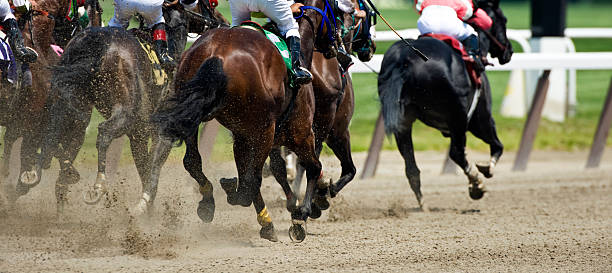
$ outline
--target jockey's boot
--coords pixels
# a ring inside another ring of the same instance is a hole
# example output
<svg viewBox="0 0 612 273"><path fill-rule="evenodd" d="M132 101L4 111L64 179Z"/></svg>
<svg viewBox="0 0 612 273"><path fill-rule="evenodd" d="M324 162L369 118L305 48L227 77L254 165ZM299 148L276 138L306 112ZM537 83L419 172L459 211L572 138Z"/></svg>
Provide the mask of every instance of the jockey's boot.
<svg viewBox="0 0 612 273"><path fill-rule="evenodd" d="M176 63L174 59L169 55L168 50L168 45L165 27L165 23L160 23L153 26L153 46L162 67L167 71L172 71L176 67Z"/></svg>
<svg viewBox="0 0 612 273"><path fill-rule="evenodd" d="M473 35L468 36L463 42L463 43L466 48L467 53L474 59L475 63L474 62L475 67L474 68L478 74L479 74L485 70L485 67L483 63L480 49L479 44L479 40L477 35L471 34Z"/></svg>
<svg viewBox="0 0 612 273"><path fill-rule="evenodd" d="M38 53L33 49L24 45L23 37L19 28L16 20L12 18L5 20L4 25L7 31L7 35L9 40L9 44L14 55L16 60L26 63L31 63L36 61L38 57Z"/></svg>
<svg viewBox="0 0 612 273"><path fill-rule="evenodd" d="M336 57L339 63L342 67L345 72L352 64L353 64L351 56L348 54L344 46L344 43L339 33L337 31L336 34L336 42L338 46L337 47L337 55Z"/></svg>
<svg viewBox="0 0 612 273"><path fill-rule="evenodd" d="M296 84L301 85L309 83L312 81L312 75L307 69L303 67L302 62L300 57L301 51L300 38L295 36L288 36L287 39L289 47L292 66L294 73L296 77Z"/></svg>

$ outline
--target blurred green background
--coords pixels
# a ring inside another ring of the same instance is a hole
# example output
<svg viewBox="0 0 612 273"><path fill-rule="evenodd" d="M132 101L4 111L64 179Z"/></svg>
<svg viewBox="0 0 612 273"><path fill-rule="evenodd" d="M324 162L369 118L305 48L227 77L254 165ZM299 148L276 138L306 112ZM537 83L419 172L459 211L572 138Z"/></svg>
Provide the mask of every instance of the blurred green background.
<svg viewBox="0 0 612 273"><path fill-rule="evenodd" d="M577 89L578 103L575 117L559 123L542 120L534 145L534 149L565 150L582 150L590 147L612 74L612 69L603 71L577 71ZM356 98L355 113L350 127L351 133L352 148L354 152L367 151L379 109L376 74L353 74ZM506 88L509 72L488 72L493 94L493 112L500 138L508 151L517 151L525 120L521 119L500 117L499 110ZM591 1L568 1L567 14L567 27L612 27L612 0L593 0ZM397 29L416 28L417 15L409 1L381 1L373 0L387 20ZM501 0L501 6L508 19L508 29L530 29L530 10L528 1L513 1ZM449 142L448 138L443 138L438 131L425 126L418 121L414 129L414 142L416 150L446 150ZM612 39L574 39L576 50L580 52L605 51L612 51ZM213 161L227 160L232 158L231 137L227 131L221 131L217 139L212 157ZM96 126L102 119L96 114L87 135L86 142L80 156L85 161L96 161L95 143L97 131ZM468 139L468 149L484 151L488 151L488 146L469 134ZM113 0L100 0L104 8L104 23L108 22L113 12ZM219 9L227 18L231 18L227 0L219 0ZM180 159L185 151L180 147L173 150L171 159ZM383 54L392 43L378 43L377 54ZM391 138L386 138L384 149L397 149ZM376 30L389 30L380 19ZM130 157L127 142L124 151L124 159ZM607 138L607 147L612 146L612 137ZM522 51L519 45L514 43L515 52ZM332 153L326 147L323 153Z"/></svg>

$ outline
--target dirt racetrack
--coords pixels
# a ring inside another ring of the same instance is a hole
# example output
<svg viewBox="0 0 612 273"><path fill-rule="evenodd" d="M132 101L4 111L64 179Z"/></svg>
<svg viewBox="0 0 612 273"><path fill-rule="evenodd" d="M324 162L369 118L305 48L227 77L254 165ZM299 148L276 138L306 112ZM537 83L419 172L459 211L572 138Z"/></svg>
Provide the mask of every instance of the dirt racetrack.
<svg viewBox="0 0 612 273"><path fill-rule="evenodd" d="M195 212L199 196L191 179L178 162L169 162L163 170L155 211L150 219L132 219L126 209L135 204L140 193L140 184L131 161L120 169L112 189L112 198L96 206L87 206L80 201L81 191L95 180L95 166L77 166L81 171L81 183L71 186L70 203L62 220L55 217L54 183L57 172L56 164L44 176L41 184L19 200L14 209L8 209L5 201L0 204L0 272L18 272L35 271L72 272L239 271L277 271L288 272L321 271L438 271L500 272L569 271L612 272L612 150L608 149L598 170L584 170L587 152L533 152L527 172L517 173L509 172L515 154L504 154L494 177L487 181L488 193L481 201L470 201L467 192L467 179L462 175L438 175L445 155L435 152L421 152L416 154L422 174L422 187L427 208L424 212L417 210L417 204L403 173L403 161L396 150L382 154L378 175L373 179L354 181L332 202L332 206L320 219L308 222L308 238L301 244L292 243L287 234L290 216L284 208L280 187L270 178L264 179L262 190L281 242L273 243L259 238L254 208L230 207L218 183L214 183L217 208L212 224L202 224ZM233 162L212 165L206 172L214 180L235 174ZM337 178L340 164L331 158L324 158L325 170ZM9 180L3 179L3 196L17 175L14 170ZM488 155L471 153L469 158L486 161ZM365 154L355 154L358 168L362 166Z"/></svg>

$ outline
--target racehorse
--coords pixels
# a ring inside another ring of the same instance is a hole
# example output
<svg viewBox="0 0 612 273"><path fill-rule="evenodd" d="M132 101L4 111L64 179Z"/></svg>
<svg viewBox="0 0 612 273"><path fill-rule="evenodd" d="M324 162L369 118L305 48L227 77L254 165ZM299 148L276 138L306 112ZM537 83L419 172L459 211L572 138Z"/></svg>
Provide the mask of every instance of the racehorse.
<svg viewBox="0 0 612 273"><path fill-rule="evenodd" d="M399 150L405 161L405 171L411 187L421 208L423 207L423 200L420 188L420 172L415 161L411 134L413 122L418 119L424 123L441 131L444 136L451 138L450 158L463 170L469 181L469 196L474 199L481 199L486 190L479 175L479 171L487 178L491 178L493 169L503 150L503 146L497 136L495 125L491 112L491 91L485 72L481 75L482 83L481 88L476 88L470 80L462 57L442 41L428 37L423 37L411 42L430 58L425 63L401 41L397 42L385 53L378 79L378 88L386 131L394 134ZM506 19L499 5L499 0L478 1L478 6L486 12L494 21L490 32L478 29L481 48L484 54L488 52L502 64L509 62L513 51L510 43L506 36ZM466 130L490 145L490 163L481 165L477 163L478 171L468 161L465 154Z"/></svg>
<svg viewBox="0 0 612 273"><path fill-rule="evenodd" d="M145 44L140 42L136 36L149 37L148 33L144 33L140 30L127 31L119 28L89 28L72 39L66 49L59 64L54 67L52 82L52 93L49 104L51 119L46 131L46 137L35 171L27 172L25 176L30 177L29 185L39 184L44 159L50 155L56 156L60 161L60 177L56 183L56 195L60 214L66 199L67 185L78 182L80 176L74 167L73 163L84 140L85 130L89 123L94 106L106 120L99 124L96 146L98 150L98 174L92 190L84 192L83 199L88 204L97 204L107 192L106 167L106 158L107 150L112 140L124 135L128 136L135 164L143 186L142 198L133 210L133 214L141 214L148 211L155 198L160 169L167 157L171 147L167 147L152 156L148 146L149 139L153 139L153 151L157 146L157 132L150 121L150 116L167 94L169 83L169 77L164 77L160 70L154 70L155 65L151 60L153 53L145 49ZM186 40L186 36L176 38Z"/></svg>
<svg viewBox="0 0 612 273"><path fill-rule="evenodd" d="M18 17L19 25L24 26L23 30L24 42L26 46L33 47L39 54L37 61L31 64L21 64L19 70L20 77L14 87L9 87L8 92L13 92L11 103L0 112L0 124L5 126L3 161L0 166L0 176L7 177L9 170L10 153L13 144L19 137L23 137L21 148L21 169L20 174L31 169L36 157L36 152L42 139L41 128L45 128L46 114L45 104L49 91L51 74L50 67L56 64L59 60L57 53L52 49L51 45L56 44L60 46L66 46L62 41L67 41L73 35L82 29L77 17L70 21L66 17L70 10L72 0L38 0L32 3L32 9L27 13ZM86 0L85 6L91 17L88 25L97 25L101 23L99 14L101 10L97 0ZM28 187L22 187L22 180L21 176L18 182L18 195L27 192ZM7 92L7 86L3 84L2 91ZM69 32L62 32L61 29L69 29Z"/></svg>
<svg viewBox="0 0 612 273"><path fill-rule="evenodd" d="M314 52L313 57L313 86L316 106L313 127L315 135L315 144L317 155L321 153L323 141L327 143L341 163L342 169L341 175L337 182L328 185L319 180L314 200L313 212L310 218L317 218L321 215L320 210L328 209L329 205L326 199L327 192L334 198L342 188L355 177L356 171L351 155L350 138L348 127L354 110L354 97L351 76L345 71L341 71L338 62L335 58L327 59L321 52ZM345 15L343 22L343 28L347 30L343 40L348 51L354 50L358 55L361 61L370 61L375 51L375 46L369 34L371 21L369 17L355 21L351 16ZM285 192L289 208L296 201L299 190L304 169L299 165L293 185L293 193L287 185L286 165L279 149L273 149L270 155L271 162L270 169ZM355 5L362 3L361 8L367 11L367 6L360 1L354 1Z"/></svg>
<svg viewBox="0 0 612 273"><path fill-rule="evenodd" d="M285 63L275 46L259 32L244 28L220 28L206 32L183 54L177 70L175 81L175 95L171 100L168 108L155 114L154 119L161 129L162 134L173 140L183 140L187 146L183 162L185 168L198 183L203 197L198 206L198 215L205 223L213 220L215 207L211 183L202 171L202 162L197 146L197 128L200 123L215 118L232 133L234 140L234 156L238 172L238 179L221 179L221 186L227 194L227 202L233 205L250 206L253 202L261 228L260 237L273 241L277 240L274 228L260 191L263 165L272 147L285 146L294 151L305 165L310 197L307 193L303 206L292 208L292 219L304 222L311 213L312 194L316 181L320 174L321 165L315 154L314 139L312 128L314 101L311 85L304 85L299 90L289 87L289 77Z"/></svg>

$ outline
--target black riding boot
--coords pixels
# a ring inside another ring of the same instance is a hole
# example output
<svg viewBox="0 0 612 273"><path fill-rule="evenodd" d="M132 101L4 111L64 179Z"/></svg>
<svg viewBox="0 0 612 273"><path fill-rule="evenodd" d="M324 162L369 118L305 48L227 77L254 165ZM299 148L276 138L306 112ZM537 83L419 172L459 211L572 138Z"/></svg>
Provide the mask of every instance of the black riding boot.
<svg viewBox="0 0 612 273"><path fill-rule="evenodd" d="M287 37L287 38L292 64L293 70L295 74L296 78L296 83L299 85L310 83L312 80L312 75L307 69L303 67L300 56L301 52L300 46L300 38L293 36Z"/></svg>
<svg viewBox="0 0 612 273"><path fill-rule="evenodd" d="M12 50L16 60L27 63L31 63L36 61L38 57L37 52L33 49L25 46L21 32L15 19L7 19L4 23L9 41L9 44Z"/></svg>
<svg viewBox="0 0 612 273"><path fill-rule="evenodd" d="M168 71L172 71L176 67L176 63L174 59L169 55L168 50L168 45L166 36L165 25L164 23L158 23L153 28L153 46L161 65L164 69Z"/></svg>
<svg viewBox="0 0 612 273"><path fill-rule="evenodd" d="M463 43L466 48L467 53L473 58L475 62L475 66L474 69L479 73L483 72L485 69L485 67L482 61L482 58L480 49L479 44L479 40L477 35L471 35L463 41Z"/></svg>
<svg viewBox="0 0 612 273"><path fill-rule="evenodd" d="M337 55L336 57L339 63L342 67L345 72L352 64L353 64L351 56L347 53L342 39L339 33L336 32L336 41L338 50L337 51Z"/></svg>

